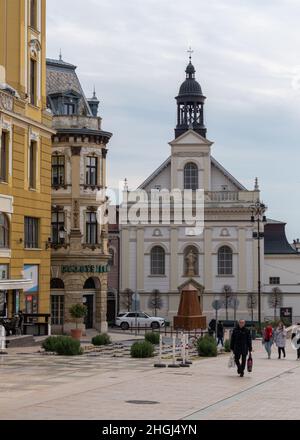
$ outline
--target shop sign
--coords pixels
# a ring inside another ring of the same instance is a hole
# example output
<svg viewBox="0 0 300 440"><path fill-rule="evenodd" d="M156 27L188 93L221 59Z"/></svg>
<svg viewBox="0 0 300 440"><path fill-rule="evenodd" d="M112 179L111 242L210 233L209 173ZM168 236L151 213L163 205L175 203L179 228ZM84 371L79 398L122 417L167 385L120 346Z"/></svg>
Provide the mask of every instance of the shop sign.
<svg viewBox="0 0 300 440"><path fill-rule="evenodd" d="M74 265L66 265L62 266L61 271L63 274L66 273L93 273L97 274L102 273L108 273L109 271L109 266L107 265L84 265L80 266Z"/></svg>

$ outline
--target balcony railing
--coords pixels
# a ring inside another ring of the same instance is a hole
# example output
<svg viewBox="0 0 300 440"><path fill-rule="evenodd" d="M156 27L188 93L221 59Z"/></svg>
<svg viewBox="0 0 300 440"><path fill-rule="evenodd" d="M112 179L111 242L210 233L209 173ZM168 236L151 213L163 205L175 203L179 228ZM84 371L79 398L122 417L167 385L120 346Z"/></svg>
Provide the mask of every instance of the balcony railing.
<svg viewBox="0 0 300 440"><path fill-rule="evenodd" d="M215 202L226 202L224 201L232 202L239 201L239 193L238 191L232 192L234 191L216 191L214 192L208 192L206 193L208 200Z"/></svg>

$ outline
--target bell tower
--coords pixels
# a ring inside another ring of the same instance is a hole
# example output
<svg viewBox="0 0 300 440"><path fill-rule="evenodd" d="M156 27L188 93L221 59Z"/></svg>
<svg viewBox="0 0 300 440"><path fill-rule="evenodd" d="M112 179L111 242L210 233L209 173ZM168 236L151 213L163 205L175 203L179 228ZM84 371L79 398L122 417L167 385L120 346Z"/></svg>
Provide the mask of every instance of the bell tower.
<svg viewBox="0 0 300 440"><path fill-rule="evenodd" d="M189 59L189 63L186 69L186 79L181 85L178 96L175 98L177 102L177 125L175 131L175 138L177 138L190 129L192 129L206 139L206 128L204 124L204 106L206 98L203 94L200 84L196 81L195 76L196 71L192 63L192 50L188 50L190 54Z"/></svg>

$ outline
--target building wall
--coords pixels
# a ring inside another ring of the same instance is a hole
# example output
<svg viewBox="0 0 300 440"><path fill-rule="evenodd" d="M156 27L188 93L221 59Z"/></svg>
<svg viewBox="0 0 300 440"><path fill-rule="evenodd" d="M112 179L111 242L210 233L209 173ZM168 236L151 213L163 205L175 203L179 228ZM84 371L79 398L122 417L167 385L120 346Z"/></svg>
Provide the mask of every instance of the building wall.
<svg viewBox="0 0 300 440"><path fill-rule="evenodd" d="M22 279L24 265L38 265L39 269L38 309L39 313L49 313L50 251L46 246L50 232L51 192L51 135L54 133L51 128L51 116L46 110L45 81L45 16L46 0L38 0L37 32L29 26L29 1L13 0L9 1L0 0L1 34L0 43L0 83L5 83L16 91L16 98L6 91L0 90L0 135L2 130L8 131L11 145L9 156L10 161L8 183L0 183L0 211L5 209L5 205L2 201L4 196L10 197L12 202L12 210L9 214L10 218L10 247L11 251L9 257L5 257L0 249L0 264L8 263L10 267L9 277L13 279ZM24 216L40 218L39 248L34 250L24 250ZM36 190L29 189L28 176L28 148L31 140L36 140L37 146ZM31 105L26 97L30 90L29 75L29 61L33 54L37 61L37 98L36 105ZM24 296L22 293L19 307L24 308Z"/></svg>

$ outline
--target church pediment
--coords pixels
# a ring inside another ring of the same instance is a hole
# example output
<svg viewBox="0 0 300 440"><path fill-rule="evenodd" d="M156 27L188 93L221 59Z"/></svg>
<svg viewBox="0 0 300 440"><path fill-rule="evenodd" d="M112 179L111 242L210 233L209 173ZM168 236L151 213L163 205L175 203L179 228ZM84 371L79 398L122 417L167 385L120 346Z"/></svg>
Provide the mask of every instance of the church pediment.
<svg viewBox="0 0 300 440"><path fill-rule="evenodd" d="M168 144L172 146L189 145L201 145L210 146L214 143L210 141L194 131L194 130L190 129L177 138Z"/></svg>

